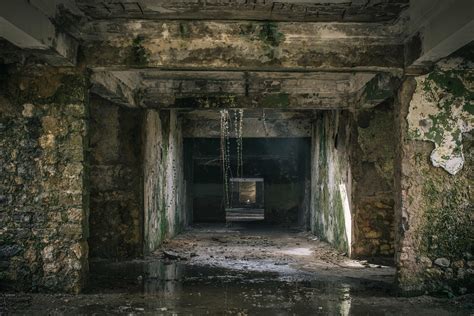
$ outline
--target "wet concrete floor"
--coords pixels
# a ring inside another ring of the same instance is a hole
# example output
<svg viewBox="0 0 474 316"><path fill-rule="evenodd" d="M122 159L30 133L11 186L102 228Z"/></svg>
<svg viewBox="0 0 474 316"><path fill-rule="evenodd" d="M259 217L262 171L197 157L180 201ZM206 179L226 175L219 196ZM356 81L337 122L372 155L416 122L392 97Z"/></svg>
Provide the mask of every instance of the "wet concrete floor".
<svg viewBox="0 0 474 316"><path fill-rule="evenodd" d="M82 295L62 295L7 293L0 293L0 315L107 315L111 314L132 315L146 314L151 315L473 315L474 304L470 295L453 299L424 296L413 298L398 297L394 290L392 268L350 268L354 265L345 266L346 259L323 252L324 245L309 238L305 235L285 234L255 234L239 231L217 230L207 228L203 230L195 229L164 245L163 250L173 251L183 257L190 250L198 252L186 260L172 260L156 255L147 259L122 262L92 261L90 265L90 284ZM308 266L307 262L322 262L316 266ZM217 245L225 250L220 254L212 249L219 249ZM300 249L295 254L287 249ZM251 254L250 248L256 250L256 254ZM310 255L302 253L304 247ZM324 270L322 263L329 264ZM262 253L265 248L270 254Z"/></svg>
<svg viewBox="0 0 474 316"><path fill-rule="evenodd" d="M395 297L391 287L384 282L359 280L319 280L317 275L304 273L289 275L273 272L244 271L191 265L179 262L149 261L144 260L118 263L96 262L91 265L91 283L85 294L77 295L13 294L2 294L3 306L3 314L44 315L66 315L79 314L96 315L117 314L132 315L139 314L162 315L472 315L468 302L458 301L429 297L407 298Z"/></svg>

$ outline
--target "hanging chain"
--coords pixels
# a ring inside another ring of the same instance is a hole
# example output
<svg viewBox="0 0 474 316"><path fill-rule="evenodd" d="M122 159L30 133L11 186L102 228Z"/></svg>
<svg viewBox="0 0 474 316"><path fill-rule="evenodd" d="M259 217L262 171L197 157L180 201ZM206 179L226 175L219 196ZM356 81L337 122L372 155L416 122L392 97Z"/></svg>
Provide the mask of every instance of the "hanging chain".
<svg viewBox="0 0 474 316"><path fill-rule="evenodd" d="M228 162L229 158L228 151L228 132L229 116L227 110L220 110L221 118L221 153L222 167L223 175L224 193L224 197L225 207L229 207L229 191L228 168Z"/></svg>
<svg viewBox="0 0 474 316"><path fill-rule="evenodd" d="M233 128L233 134L235 135L237 147L236 176L241 178L243 175L243 117L244 113L243 109L233 110L233 123L232 118L228 110L224 109L220 111L221 134L221 138L220 142L221 146L221 155L223 178L225 206L227 207L231 207L233 188L233 181L229 181L232 176L231 151L231 125Z"/></svg>
<svg viewBox="0 0 474 316"><path fill-rule="evenodd" d="M243 109L239 109L239 117L238 136L237 140L238 162L238 167L237 165L238 170L237 172L239 173L242 178L243 176L243 119L244 111Z"/></svg>

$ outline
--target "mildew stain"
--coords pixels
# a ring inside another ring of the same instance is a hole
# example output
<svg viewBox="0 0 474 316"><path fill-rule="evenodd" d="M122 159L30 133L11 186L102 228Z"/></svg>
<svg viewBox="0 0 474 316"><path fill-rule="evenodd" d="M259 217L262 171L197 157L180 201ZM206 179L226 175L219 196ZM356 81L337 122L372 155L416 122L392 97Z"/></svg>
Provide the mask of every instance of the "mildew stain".
<svg viewBox="0 0 474 316"><path fill-rule="evenodd" d="M474 127L474 116L471 110L474 106L473 73L473 63L459 58L451 58L437 64L434 70L427 75L416 77L417 87L410 104L409 111L407 118L408 124L408 134L411 139L429 141L435 143L435 148L431 154L431 161L435 167L441 167L453 175L462 169L464 162L462 139L462 134L471 131Z"/></svg>

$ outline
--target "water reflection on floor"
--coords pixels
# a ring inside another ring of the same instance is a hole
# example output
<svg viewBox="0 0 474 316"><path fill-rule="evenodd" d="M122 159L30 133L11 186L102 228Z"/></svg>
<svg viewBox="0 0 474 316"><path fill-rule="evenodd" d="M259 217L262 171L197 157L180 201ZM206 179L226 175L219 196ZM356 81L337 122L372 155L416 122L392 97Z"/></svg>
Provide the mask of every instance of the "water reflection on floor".
<svg viewBox="0 0 474 316"><path fill-rule="evenodd" d="M391 298L391 286L386 283L360 280L320 280L315 274L301 273L286 275L275 273L233 270L212 267L192 266L177 262L149 261L134 261L126 263L112 263L100 262L91 264L91 283L87 294L113 295L122 294L119 307L115 301L85 306L80 310L85 313L105 311L166 314L201 315L205 314L276 315L391 315L418 313L422 315L449 314L448 310L431 306L407 306Z"/></svg>
<svg viewBox="0 0 474 316"><path fill-rule="evenodd" d="M391 283L360 278L337 276L325 276L292 269L286 269L269 272L185 264L178 262L165 262L158 260L146 260L117 263L97 262L91 264L90 284L86 292L80 295L33 293L0 293L0 315L142 315L337 315L472 315L471 296L455 300L441 299L425 296L414 298L404 298L393 296Z"/></svg>

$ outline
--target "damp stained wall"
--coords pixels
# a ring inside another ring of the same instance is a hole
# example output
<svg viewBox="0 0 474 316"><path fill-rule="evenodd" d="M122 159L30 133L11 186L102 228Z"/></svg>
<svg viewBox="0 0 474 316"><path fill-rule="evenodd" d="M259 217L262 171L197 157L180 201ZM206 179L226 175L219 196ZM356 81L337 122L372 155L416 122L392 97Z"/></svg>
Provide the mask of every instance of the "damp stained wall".
<svg viewBox="0 0 474 316"><path fill-rule="evenodd" d="M144 128L144 155L143 166L144 200L144 231L145 241L144 246L145 254L152 252L167 238L171 238L181 231L189 222L189 213L185 208L186 202L186 183L184 178L183 143L181 122L175 110L147 110L145 115Z"/></svg>
<svg viewBox="0 0 474 316"><path fill-rule="evenodd" d="M372 257L388 257L393 258L395 233L394 222L394 162L396 147L396 138L394 134L395 125L393 100L388 100L375 107L358 111L355 115L355 123L352 129L352 148L351 157L352 175L353 227L354 235L352 256L365 258Z"/></svg>
<svg viewBox="0 0 474 316"><path fill-rule="evenodd" d="M142 183L142 156L141 152L142 142L142 129L143 111L122 107L92 95L90 102L90 145L91 149L90 170L90 233L89 244L91 257L98 258L133 258L142 255L143 230Z"/></svg>
<svg viewBox="0 0 474 316"><path fill-rule="evenodd" d="M310 223L311 231L323 240L328 242L340 251L350 254L351 250L352 230L350 191L351 193L351 170L349 157L350 151L350 113L345 111L321 111L313 123L311 158L311 192L311 210Z"/></svg>
<svg viewBox="0 0 474 316"><path fill-rule="evenodd" d="M473 114L468 111L472 106L472 69L463 69L459 67L452 69L443 69L446 64L453 61L443 60L430 73L425 76L406 79L399 93L397 105L400 114L397 119L399 128L398 134L399 142L397 161L397 185L396 242L397 282L404 293L417 294L427 292L440 292L462 294L473 288L474 272L473 268L474 240L474 211L472 193L474 175L473 136L466 125L460 126L460 121L473 120ZM440 148L447 155L439 161L436 153ZM449 161L460 162L459 157L463 158L462 165L450 164ZM457 165L454 170L449 167Z"/></svg>

